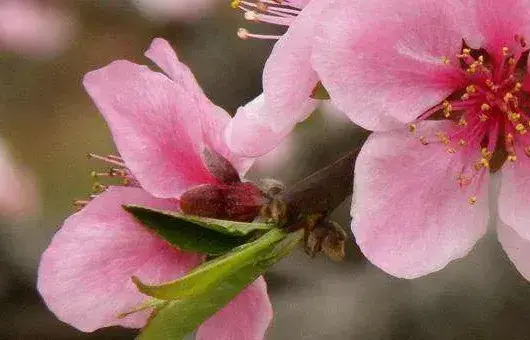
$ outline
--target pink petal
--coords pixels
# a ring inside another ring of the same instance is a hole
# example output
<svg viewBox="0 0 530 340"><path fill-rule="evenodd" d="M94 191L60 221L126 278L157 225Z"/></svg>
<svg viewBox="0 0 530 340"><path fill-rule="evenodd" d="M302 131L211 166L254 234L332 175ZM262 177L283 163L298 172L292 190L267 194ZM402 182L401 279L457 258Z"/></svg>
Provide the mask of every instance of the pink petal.
<svg viewBox="0 0 530 340"><path fill-rule="evenodd" d="M210 114L203 118L203 130L205 141L206 143L221 155L225 157L238 171L243 176L250 168L254 162L252 155L239 154L234 152L227 144L225 137L226 130L232 120L226 111L219 107L214 106ZM256 135L254 135L254 140L257 140Z"/></svg>
<svg viewBox="0 0 530 340"><path fill-rule="evenodd" d="M199 85L190 69L184 64L180 62L175 52L169 43L165 40L161 38L155 38L148 49L145 53L145 56L150 59L175 82L177 86L181 87L191 95L195 97L194 99L202 105L209 105L211 104Z"/></svg>
<svg viewBox="0 0 530 340"><path fill-rule="evenodd" d="M310 0L286 0L285 2L290 4L291 5L295 7L302 8L309 4L312 1ZM316 2L320 1L322 0L316 0Z"/></svg>
<svg viewBox="0 0 530 340"><path fill-rule="evenodd" d="M196 104L201 110L200 116L202 121L202 126L205 142L217 152L226 158L231 161L232 165L242 174L246 173L252 164L254 160L234 155L227 146L223 136L225 128L230 120L230 116L226 111L212 103L206 96L190 70L186 65L180 62L174 50L166 40L159 38L155 38L145 55L154 62L174 81L176 86L180 89L187 92L189 96L195 100Z"/></svg>
<svg viewBox="0 0 530 340"><path fill-rule="evenodd" d="M0 2L0 48L22 54L34 56L47 56L54 55L62 51L72 39L76 29L76 24L70 13L63 9L48 5L43 5L40 0L6 0Z"/></svg>
<svg viewBox="0 0 530 340"><path fill-rule="evenodd" d="M524 157L524 150L515 150L521 155L516 162L506 162L502 168L501 173L501 183L498 202L499 218L505 223L520 234L520 236L530 241L530 226L528 222L530 219L530 212L528 208L530 204L530 161Z"/></svg>
<svg viewBox="0 0 530 340"><path fill-rule="evenodd" d="M314 102L310 96L319 79L311 64L310 58L312 53L316 24L323 9L329 4L330 0L311 1L302 11L290 26L288 30L276 44L270 56L265 65L263 75L263 86L265 98L271 109L268 113L268 123L276 130L290 129L308 114L304 109L310 102Z"/></svg>
<svg viewBox="0 0 530 340"><path fill-rule="evenodd" d="M488 173L480 191L476 195L479 201L473 206L468 203L469 197L475 194L475 190L461 190L456 179L464 165L470 166L474 160L479 158L479 151L472 157L464 158L462 152L451 155L445 149L445 145L434 142L425 147L419 140L419 135L434 136L435 132L448 127L449 122L427 122L418 127L418 136L413 136L405 129L372 134L362 149L357 160L355 171L354 202L352 209L352 228L357 242L363 252L372 263L394 276L406 278L415 278L441 269L451 261L466 256L478 239L484 235L488 218L487 185Z"/></svg>
<svg viewBox="0 0 530 340"><path fill-rule="evenodd" d="M266 282L261 276L251 285L244 290L233 300L221 310L201 325L198 330L196 338L198 340L263 340L267 329L272 319L273 315L272 307L267 292Z"/></svg>
<svg viewBox="0 0 530 340"><path fill-rule="evenodd" d="M516 43L514 39L514 35L524 36L527 40L530 36L530 23L527 18L530 14L530 1L526 0L508 0L504 1L490 0L472 0L471 4L476 12L476 28L481 37L481 47L488 49L488 53L496 55L498 59L502 56L502 47L511 47Z"/></svg>
<svg viewBox="0 0 530 340"><path fill-rule="evenodd" d="M225 132L226 142L232 152L249 157L254 157L263 155L277 147L294 126L292 125L285 126L278 130L275 130L271 121L271 114L272 110L266 101L264 95L262 94L244 106L239 108L235 116L228 125ZM315 109L316 103L309 103L304 109L306 112L304 119Z"/></svg>
<svg viewBox="0 0 530 340"><path fill-rule="evenodd" d="M200 156L203 146L203 140L200 119L202 113L196 102L189 92L178 86L164 75L151 71L147 67L121 60L112 63L105 67L87 74L84 79L84 85L108 123L118 149L126 164L143 187L154 196L165 198L176 197L193 185L214 182L214 179L205 167Z"/></svg>
<svg viewBox="0 0 530 340"><path fill-rule="evenodd" d="M176 209L178 205L177 201L155 199L140 188L112 187L108 191L98 196L82 210L68 218L54 237L49 247L42 255L38 276L38 289L48 307L61 320L85 332L90 332L106 326L119 325L126 327L141 328L150 314L146 312L135 313L123 319L116 318L119 314L130 311L148 299L139 292L131 280L131 276L138 276L142 281L154 284L172 280L181 276L201 262L201 255L181 252L150 232L121 208L122 204L139 204L161 209Z"/></svg>
<svg viewBox="0 0 530 340"><path fill-rule="evenodd" d="M461 85L461 77L456 68L443 64L442 56L453 57L461 51L464 25L460 6L456 6L454 1L375 0L367 1L337 0L320 18L321 26L317 34L313 55L313 64L336 106L347 114L356 123L370 130L385 130L395 128L404 123L409 122L431 107L439 103Z"/></svg>
<svg viewBox="0 0 530 340"><path fill-rule="evenodd" d="M528 280L530 280L530 241L527 239L520 236L520 234L501 221L498 221L497 231L499 240L504 250L519 272Z"/></svg>

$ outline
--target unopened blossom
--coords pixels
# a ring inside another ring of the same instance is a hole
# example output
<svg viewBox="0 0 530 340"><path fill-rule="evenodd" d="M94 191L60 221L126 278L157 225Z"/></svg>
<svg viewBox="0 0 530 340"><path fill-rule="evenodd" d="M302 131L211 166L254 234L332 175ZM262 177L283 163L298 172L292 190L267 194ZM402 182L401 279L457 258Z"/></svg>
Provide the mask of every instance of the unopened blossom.
<svg viewBox="0 0 530 340"><path fill-rule="evenodd" d="M2 0L0 3L0 50L8 51L29 56L53 56L65 49L73 37L76 27L75 21L70 13L64 8L50 1L34 0Z"/></svg>
<svg viewBox="0 0 530 340"><path fill-rule="evenodd" d="M121 60L87 74L84 80L85 87L107 121L121 156L91 156L112 164L112 171L95 176L109 176L122 181L123 185L103 187L101 192L85 202L77 202L83 208L66 220L42 256L38 276L38 289L48 307L61 320L85 332L113 325L135 328L145 327L150 311L133 313L121 318L118 316L131 311L149 299L136 289L131 279L134 275L144 282L157 284L181 277L204 261L204 255L183 251L169 244L140 224L121 207L126 204L132 204L167 210L184 209L184 203L193 205L194 191L201 190L231 191L231 199L244 196L249 204L259 204L260 194L244 183L219 183L216 163L206 164L203 155L214 152L224 156L242 175L252 161L231 156L220 134L230 119L226 112L209 101L188 68L178 60L176 54L165 40L155 38L146 55L166 73L153 72L148 67ZM267 294L265 281L260 277L227 305L198 328L197 339L262 339L272 317L271 305ZM223 177L228 180L239 175Z"/></svg>
<svg viewBox="0 0 530 340"><path fill-rule="evenodd" d="M498 205L499 220L497 230L502 246L521 273L530 280L530 226L530 213L527 208L530 202L530 114L528 66L528 56L530 33L530 2L521 0L496 1L463 0L435 1L387 0L365 1L338 0L324 12L313 56L313 64L335 104L359 125L375 131L362 148L356 163L352 228L358 244L369 260L387 272L399 277L414 278L441 269L452 260L465 256L485 233L489 216L488 195L490 173L499 171L501 184Z"/></svg>
<svg viewBox="0 0 530 340"><path fill-rule="evenodd" d="M268 35L252 33L245 29L240 29L239 36L244 39L266 39L277 40L264 68L263 75L263 94L255 100L254 106L238 111L235 117L231 122L226 133L228 146L235 152L247 156L255 156L264 154L278 145L281 141L294 127L297 123L309 116L319 102L311 98L313 92L317 86L319 79L311 64L310 60L316 26L319 21L319 15L330 1L326 0L299 1L291 0L280 1L270 0L246 1L234 0L231 5L241 8L245 13L245 18L249 20L276 25L287 29L284 35ZM254 131L260 131L261 138L259 143L255 143Z"/></svg>
<svg viewBox="0 0 530 340"><path fill-rule="evenodd" d="M27 169L16 162L15 161L4 142L0 138L0 218L15 220L21 220L35 215L38 211L38 197L35 180L33 174Z"/></svg>

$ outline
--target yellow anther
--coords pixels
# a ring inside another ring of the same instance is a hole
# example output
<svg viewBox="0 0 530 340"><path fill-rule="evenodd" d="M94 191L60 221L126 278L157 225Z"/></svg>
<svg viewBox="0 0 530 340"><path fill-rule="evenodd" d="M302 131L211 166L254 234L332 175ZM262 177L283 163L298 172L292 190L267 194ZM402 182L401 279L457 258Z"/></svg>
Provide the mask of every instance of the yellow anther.
<svg viewBox="0 0 530 340"><path fill-rule="evenodd" d="M249 21L258 21L258 14L254 11L248 11L244 13L244 18Z"/></svg>
<svg viewBox="0 0 530 340"><path fill-rule="evenodd" d="M409 132L413 133L415 132L417 128L416 124L411 124L408 126Z"/></svg>
<svg viewBox="0 0 530 340"><path fill-rule="evenodd" d="M462 118L459 119L458 124L460 126L467 126L468 123L466 119L462 117Z"/></svg>
<svg viewBox="0 0 530 340"><path fill-rule="evenodd" d="M471 64L468 69L466 69L467 72L472 74L475 73L476 73L476 69L478 64L476 62L472 64Z"/></svg>
<svg viewBox="0 0 530 340"><path fill-rule="evenodd" d="M466 92L470 94L472 94L476 92L476 87L473 85L468 85L466 88Z"/></svg>
<svg viewBox="0 0 530 340"><path fill-rule="evenodd" d="M469 56L471 51L470 49L466 48L465 47L462 51L462 55L467 56Z"/></svg>
<svg viewBox="0 0 530 340"><path fill-rule="evenodd" d="M482 157L481 162L482 167L487 168L489 168L490 164L489 166L489 162L488 159L484 158L483 159Z"/></svg>
<svg viewBox="0 0 530 340"><path fill-rule="evenodd" d="M266 4L260 1L260 2L257 3L257 7L260 11L264 12L267 11L268 7Z"/></svg>
<svg viewBox="0 0 530 340"><path fill-rule="evenodd" d="M483 103L481 106L481 110L484 111L489 111L491 108L491 106L486 103Z"/></svg>
<svg viewBox="0 0 530 340"><path fill-rule="evenodd" d="M509 102L512 98L513 100L513 94L511 92L507 92L504 97L503 99L505 102Z"/></svg>
<svg viewBox="0 0 530 340"><path fill-rule="evenodd" d="M508 59L508 64L513 65L516 63L516 59L512 57Z"/></svg>
<svg viewBox="0 0 530 340"><path fill-rule="evenodd" d="M518 113L512 112L508 112L508 119L513 122L515 122L519 120L521 115Z"/></svg>
<svg viewBox="0 0 530 340"><path fill-rule="evenodd" d="M230 4L231 8L236 9L240 6L241 1L239 0L232 0Z"/></svg>
<svg viewBox="0 0 530 340"><path fill-rule="evenodd" d="M423 136L420 137L420 141L423 145L427 145L429 144L425 137Z"/></svg>
<svg viewBox="0 0 530 340"><path fill-rule="evenodd" d="M445 101L442 103L443 107L443 116L447 118L451 116L453 108L451 103L449 101Z"/></svg>
<svg viewBox="0 0 530 340"><path fill-rule="evenodd" d="M451 113L453 113L453 105L450 104L452 103L446 102L444 102L444 110L443 108L444 117L447 118L451 117ZM447 103L447 105L445 104Z"/></svg>
<svg viewBox="0 0 530 340"><path fill-rule="evenodd" d="M451 62L449 58L445 56L442 56L441 58L442 62L446 65L449 65Z"/></svg>
<svg viewBox="0 0 530 340"><path fill-rule="evenodd" d="M456 152L457 151L453 148L449 148L448 147L447 152L451 154L455 154Z"/></svg>
<svg viewBox="0 0 530 340"><path fill-rule="evenodd" d="M470 184L471 180L467 177L463 175L459 175L457 179L458 182L461 187L464 187Z"/></svg>
<svg viewBox="0 0 530 340"><path fill-rule="evenodd" d="M509 156L508 154L507 160L511 162L515 162L517 160L517 156L514 154L510 154Z"/></svg>
<svg viewBox="0 0 530 340"><path fill-rule="evenodd" d="M484 56L480 55L478 58L478 61L481 66L484 62Z"/></svg>
<svg viewBox="0 0 530 340"><path fill-rule="evenodd" d="M527 132L527 130L525 126L521 123L520 123L516 125L515 129L516 129L518 133L522 134L526 134Z"/></svg>
<svg viewBox="0 0 530 340"><path fill-rule="evenodd" d="M240 39L245 40L249 38L249 31L247 29L243 28L239 28L237 32L237 35Z"/></svg>
<svg viewBox="0 0 530 340"><path fill-rule="evenodd" d="M482 122L486 122L489 118L488 116L484 114L480 114L479 116L479 120Z"/></svg>
<svg viewBox="0 0 530 340"><path fill-rule="evenodd" d="M474 205L477 203L477 197L475 196L471 196L469 199L469 204Z"/></svg>
<svg viewBox="0 0 530 340"><path fill-rule="evenodd" d="M458 143L460 146L465 146L467 143L465 140L461 139L460 139Z"/></svg>
<svg viewBox="0 0 530 340"><path fill-rule="evenodd" d="M486 148L482 148L481 151L482 156L487 159L490 160L493 154L493 152L492 152Z"/></svg>
<svg viewBox="0 0 530 340"><path fill-rule="evenodd" d="M522 88L522 84L519 82L517 82L514 87L513 90L515 92L519 92Z"/></svg>
<svg viewBox="0 0 530 340"><path fill-rule="evenodd" d="M447 137L444 132L437 132L435 135L443 144L448 145L450 142L448 138Z"/></svg>
<svg viewBox="0 0 530 340"><path fill-rule="evenodd" d="M502 47L502 52L503 56L507 56L509 51L510 50L506 47Z"/></svg>

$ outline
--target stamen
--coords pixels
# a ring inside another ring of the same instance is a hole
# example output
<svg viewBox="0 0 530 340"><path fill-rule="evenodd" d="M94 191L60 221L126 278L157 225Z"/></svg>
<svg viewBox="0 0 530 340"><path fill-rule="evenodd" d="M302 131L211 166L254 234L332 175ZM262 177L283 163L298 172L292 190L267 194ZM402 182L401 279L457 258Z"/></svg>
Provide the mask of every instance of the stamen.
<svg viewBox="0 0 530 340"><path fill-rule="evenodd" d="M523 124L519 123L520 124L517 124L515 128L516 128L517 132L521 134L522 135L526 134L527 133L527 129L526 128Z"/></svg>
<svg viewBox="0 0 530 340"><path fill-rule="evenodd" d="M120 158L116 156L109 155L106 157L95 154L89 153L88 152L87 157L90 159L94 159L101 160L108 163L116 165L120 167L125 167L124 161ZM116 159L121 159L119 160Z"/></svg>
<svg viewBox="0 0 530 340"><path fill-rule="evenodd" d="M255 22L260 22L282 26L289 26L300 13L300 9L292 5L288 1L266 0L257 0L253 1L249 0L233 0L230 4L231 8L243 10L244 14L244 19ZM277 35L257 34L251 33L247 30L243 28L239 28L237 33L238 37L244 40L251 38L257 39L276 40L282 37Z"/></svg>
<svg viewBox="0 0 530 340"><path fill-rule="evenodd" d="M254 34L243 28L240 28L237 33L238 37L243 40L246 40L250 38L258 39L271 40L277 40L281 38L281 36L277 35L270 35Z"/></svg>

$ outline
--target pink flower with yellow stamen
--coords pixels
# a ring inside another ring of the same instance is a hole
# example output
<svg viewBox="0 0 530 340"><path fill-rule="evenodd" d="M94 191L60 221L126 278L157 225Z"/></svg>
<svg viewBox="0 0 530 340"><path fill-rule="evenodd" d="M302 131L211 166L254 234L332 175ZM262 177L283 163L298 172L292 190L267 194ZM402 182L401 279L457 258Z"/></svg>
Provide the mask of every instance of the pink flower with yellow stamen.
<svg viewBox="0 0 530 340"><path fill-rule="evenodd" d="M484 234L489 216L488 193L490 173L500 171L499 217L498 230L500 242L520 272L530 280L530 266L527 259L530 254L530 214L526 208L530 201L530 136L530 86L528 74L528 50L530 1L520 0L466 0L434 1L392 0L362 1L338 0L323 13L313 54L313 64L334 103L356 123L374 132L363 147L356 164L352 229L362 251L377 266L398 277L413 278L441 269L452 260L465 256Z"/></svg>

